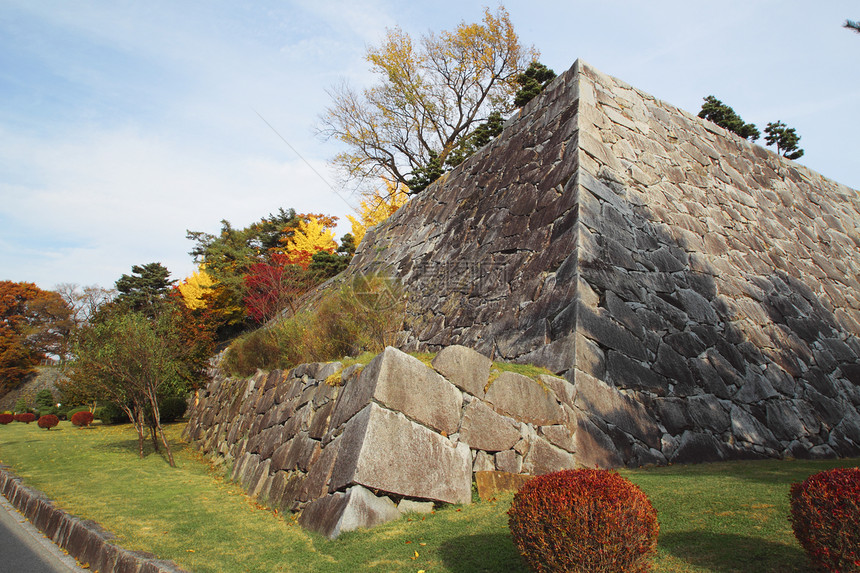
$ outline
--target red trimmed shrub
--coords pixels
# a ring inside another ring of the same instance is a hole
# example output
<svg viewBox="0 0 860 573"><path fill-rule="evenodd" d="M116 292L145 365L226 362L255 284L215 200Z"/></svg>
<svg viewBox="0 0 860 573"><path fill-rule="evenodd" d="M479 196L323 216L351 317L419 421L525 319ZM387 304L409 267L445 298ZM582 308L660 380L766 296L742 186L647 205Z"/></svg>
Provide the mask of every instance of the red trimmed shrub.
<svg viewBox="0 0 860 573"><path fill-rule="evenodd" d="M79 411L72 415L71 420L74 426L82 427L86 427L90 425L94 420L94 416L91 412L87 411Z"/></svg>
<svg viewBox="0 0 860 573"><path fill-rule="evenodd" d="M0 424L5 425L10 423L15 420L14 419L14 415L12 414L7 413L3 413L1 414L0 415Z"/></svg>
<svg viewBox="0 0 860 573"><path fill-rule="evenodd" d="M509 511L509 526L514 542L527 564L538 573L573 572L606 573L638 573L650 570L650 558L656 551L659 527L656 512L646 495L633 483L613 471L590 469L562 471L536 477L526 482L515 496Z"/></svg>
<svg viewBox="0 0 860 573"><path fill-rule="evenodd" d="M49 430L53 427L57 426L59 422L59 418L55 415L51 414L47 414L40 417L37 423L39 427L44 429Z"/></svg>
<svg viewBox="0 0 860 573"><path fill-rule="evenodd" d="M812 475L803 482L792 484L790 492L791 513L789 518L796 537L815 567L822 571L843 573L860 572L860 468L837 468Z"/></svg>
<svg viewBox="0 0 860 573"><path fill-rule="evenodd" d="M22 422L28 424L36 420L36 416L33 413L27 412L25 413L15 414L13 419L17 422Z"/></svg>

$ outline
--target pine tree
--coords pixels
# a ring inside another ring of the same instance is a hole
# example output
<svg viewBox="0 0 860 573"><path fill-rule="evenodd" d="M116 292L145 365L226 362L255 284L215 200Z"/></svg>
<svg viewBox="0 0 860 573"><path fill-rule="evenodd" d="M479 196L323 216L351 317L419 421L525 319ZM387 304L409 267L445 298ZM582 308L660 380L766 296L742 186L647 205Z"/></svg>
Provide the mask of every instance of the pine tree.
<svg viewBox="0 0 860 573"><path fill-rule="evenodd" d="M536 61L531 63L525 72L516 77L516 82L521 86L515 95L514 104L517 107L523 107L544 89L556 76L555 72L539 62Z"/></svg>
<svg viewBox="0 0 860 573"><path fill-rule="evenodd" d="M765 129L765 139L768 145L776 145L778 154L782 154L786 158L793 160L797 159L804 155L804 149L798 149L798 143L800 139L794 128L789 128L780 121L768 123Z"/></svg>
<svg viewBox="0 0 860 573"><path fill-rule="evenodd" d="M733 109L714 97L712 94L702 99L706 100L698 116L714 123L742 137L751 141L755 141L760 137L760 133L754 124L745 122Z"/></svg>

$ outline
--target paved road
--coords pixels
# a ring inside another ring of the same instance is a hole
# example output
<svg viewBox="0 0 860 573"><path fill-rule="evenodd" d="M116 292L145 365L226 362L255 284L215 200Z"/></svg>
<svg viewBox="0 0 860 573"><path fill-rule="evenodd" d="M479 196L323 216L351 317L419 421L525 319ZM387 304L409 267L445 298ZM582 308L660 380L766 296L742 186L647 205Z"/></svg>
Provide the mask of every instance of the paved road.
<svg viewBox="0 0 860 573"><path fill-rule="evenodd" d="M26 520L4 497L0 494L0 573L89 573L77 566L74 559L64 553Z"/></svg>

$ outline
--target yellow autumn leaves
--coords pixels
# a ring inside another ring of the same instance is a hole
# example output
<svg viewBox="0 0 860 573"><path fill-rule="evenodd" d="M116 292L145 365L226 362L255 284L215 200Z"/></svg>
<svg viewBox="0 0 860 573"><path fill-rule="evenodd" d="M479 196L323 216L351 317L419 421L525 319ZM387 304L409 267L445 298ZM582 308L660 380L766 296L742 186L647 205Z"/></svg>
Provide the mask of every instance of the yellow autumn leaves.
<svg viewBox="0 0 860 573"><path fill-rule="evenodd" d="M358 246L369 228L383 221L389 217L408 201L408 196L405 186L385 179L386 190L377 189L363 195L358 212L358 217L348 216L351 226L351 232L354 238L355 245Z"/></svg>

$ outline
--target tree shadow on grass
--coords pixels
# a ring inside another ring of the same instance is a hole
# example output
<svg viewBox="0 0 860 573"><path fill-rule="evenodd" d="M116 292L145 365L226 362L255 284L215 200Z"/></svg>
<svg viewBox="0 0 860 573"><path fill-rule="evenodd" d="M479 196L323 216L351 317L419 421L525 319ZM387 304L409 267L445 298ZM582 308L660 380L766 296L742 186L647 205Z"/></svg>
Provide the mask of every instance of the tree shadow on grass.
<svg viewBox="0 0 860 573"><path fill-rule="evenodd" d="M440 548L440 553L445 566L451 571L455 573L528 573L529 569L524 564L509 534L506 532L494 534L482 534L459 537L445 541Z"/></svg>
<svg viewBox="0 0 860 573"><path fill-rule="evenodd" d="M689 532L670 533L660 536L659 544L661 549L675 557L695 566L704 568L715 573L780 573L805 572L810 570L806 556L801 548L772 542L764 539L733 534L721 534L704 531L687 531Z"/></svg>
<svg viewBox="0 0 860 573"><path fill-rule="evenodd" d="M130 454L135 457L139 457L139 443L137 438L118 440L95 445L94 449L123 454ZM155 451L151 438L147 435L143 449L143 457L145 458L154 454L162 457L167 464L167 457L163 445L159 443L159 450ZM174 456L183 449L189 445L185 443L172 440L168 440Z"/></svg>

